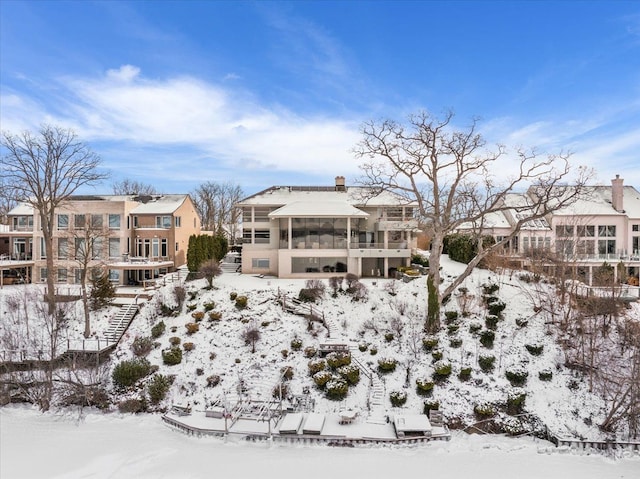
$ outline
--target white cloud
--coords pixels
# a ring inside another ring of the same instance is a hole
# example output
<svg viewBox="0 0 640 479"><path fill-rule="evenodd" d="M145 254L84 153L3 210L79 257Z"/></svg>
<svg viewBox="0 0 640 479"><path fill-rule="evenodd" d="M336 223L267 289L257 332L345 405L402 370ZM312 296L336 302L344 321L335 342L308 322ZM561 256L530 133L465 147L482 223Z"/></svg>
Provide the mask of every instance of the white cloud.
<svg viewBox="0 0 640 479"><path fill-rule="evenodd" d="M107 78L127 83L139 76L140 72L140 68L130 65L122 65L119 69L115 70L111 69L107 71Z"/></svg>

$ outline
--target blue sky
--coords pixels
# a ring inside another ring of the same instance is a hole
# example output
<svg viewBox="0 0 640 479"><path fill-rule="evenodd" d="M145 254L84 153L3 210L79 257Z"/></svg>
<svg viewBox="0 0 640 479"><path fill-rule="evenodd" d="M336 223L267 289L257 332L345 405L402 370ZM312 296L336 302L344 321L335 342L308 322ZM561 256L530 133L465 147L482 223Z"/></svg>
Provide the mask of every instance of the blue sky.
<svg viewBox="0 0 640 479"><path fill-rule="evenodd" d="M535 147L544 152L572 151L572 162L596 168L598 183L607 183L616 173L640 190L640 1L489 1L381 1L253 2L195 1L73 2L1 0L0 5L0 126L14 133L46 122L71 127L100 154L114 181L127 177L153 184L164 193L189 192L205 180L237 182L249 194L275 184L332 184L335 175L346 175L348 185L359 175L358 161L351 152L364 121L388 118L401 120L423 109L436 114L452 108L457 125L465 127L473 117L481 118L480 129L490 144ZM95 191L110 192L110 181Z"/></svg>

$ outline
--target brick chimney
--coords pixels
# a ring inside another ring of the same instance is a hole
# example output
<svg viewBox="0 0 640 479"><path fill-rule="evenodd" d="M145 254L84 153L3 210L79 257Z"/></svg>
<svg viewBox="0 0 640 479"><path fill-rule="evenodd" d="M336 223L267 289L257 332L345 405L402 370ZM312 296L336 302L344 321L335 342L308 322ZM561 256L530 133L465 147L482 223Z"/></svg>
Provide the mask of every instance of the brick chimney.
<svg viewBox="0 0 640 479"><path fill-rule="evenodd" d="M624 212L623 197L623 180L620 175L616 174L616 178L611 180L612 184L612 205L615 210L619 212Z"/></svg>
<svg viewBox="0 0 640 479"><path fill-rule="evenodd" d="M345 177L343 176L336 176L335 179L335 190L338 191L346 191L345 181Z"/></svg>

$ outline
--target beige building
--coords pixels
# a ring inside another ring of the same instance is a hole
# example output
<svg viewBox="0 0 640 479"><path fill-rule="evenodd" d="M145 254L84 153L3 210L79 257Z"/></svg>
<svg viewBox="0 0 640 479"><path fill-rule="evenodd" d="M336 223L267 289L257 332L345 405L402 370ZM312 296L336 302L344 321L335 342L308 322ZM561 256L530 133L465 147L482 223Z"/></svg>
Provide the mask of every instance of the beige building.
<svg viewBox="0 0 640 479"><path fill-rule="evenodd" d="M159 277L186 263L186 253L189 235L200 234L200 220L191 198L187 195L122 196L108 195L92 195L88 196L73 196L56 211L54 229L53 252L46 251L38 216L30 206L22 204L10 211L8 231L0 232L0 242L7 244L4 269L9 270L8 261L12 270L18 271L33 282L43 282L49 274L54 274L58 283L78 283L85 263L88 267L103 266L108 269L110 279L118 285L135 284ZM48 254L53 254L56 272L47 272L46 259Z"/></svg>

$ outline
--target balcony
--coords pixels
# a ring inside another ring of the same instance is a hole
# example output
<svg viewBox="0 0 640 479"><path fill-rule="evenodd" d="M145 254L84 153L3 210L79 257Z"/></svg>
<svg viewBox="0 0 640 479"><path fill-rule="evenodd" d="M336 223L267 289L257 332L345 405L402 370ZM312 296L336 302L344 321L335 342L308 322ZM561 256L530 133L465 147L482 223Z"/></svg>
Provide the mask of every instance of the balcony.
<svg viewBox="0 0 640 479"><path fill-rule="evenodd" d="M411 256L411 250L405 240L400 242L389 242L385 248L384 243L364 243L354 242L350 244L349 253L349 257L394 257L407 258Z"/></svg>
<svg viewBox="0 0 640 479"><path fill-rule="evenodd" d="M402 231L413 230L418 228L418 221L415 219L405 218L407 219L399 218L388 218L384 219L379 219L375 226L378 231Z"/></svg>

